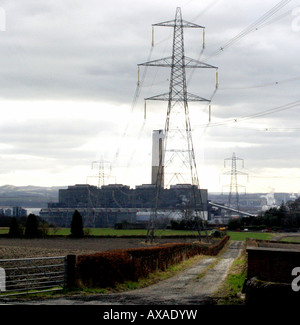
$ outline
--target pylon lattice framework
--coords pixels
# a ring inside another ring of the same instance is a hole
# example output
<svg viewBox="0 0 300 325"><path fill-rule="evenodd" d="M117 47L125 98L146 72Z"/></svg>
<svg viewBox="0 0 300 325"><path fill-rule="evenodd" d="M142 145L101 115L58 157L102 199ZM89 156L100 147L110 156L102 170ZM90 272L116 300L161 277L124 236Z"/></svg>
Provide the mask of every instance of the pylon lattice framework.
<svg viewBox="0 0 300 325"><path fill-rule="evenodd" d="M222 174L225 175L230 175L230 184L222 187L229 187L228 207L236 209L238 211L240 211L239 198L239 187L245 187L243 186L238 184L237 177L239 175L247 175L249 174L237 170L237 160L242 161L242 167L244 167L244 160L240 158L236 157L235 153L232 153L232 158L228 158L224 159L224 167L226 167L226 161L229 160L231 161L231 170L228 172Z"/></svg>
<svg viewBox="0 0 300 325"><path fill-rule="evenodd" d="M190 120L189 116L188 101L199 102L203 101L210 102L209 100L187 92L186 75L185 68L213 68L217 70L217 67L186 57L184 53L184 28L197 28L204 29L204 27L183 20L180 7L176 11L175 20L168 21L151 25L154 26L173 27L173 43L172 56L140 64L137 66L146 66L167 67L171 68L169 92L147 98L144 100L157 100L168 101L167 114L164 131L165 136L163 161L165 162L163 167L160 160L156 186L157 190L155 215L149 219L154 230L154 222L157 216L157 202L159 198L159 193L163 184L170 186L172 182L192 184L193 193L194 211L198 211L201 204L201 197L197 172ZM169 180L162 181L163 175L169 176ZM187 180L185 173L191 180Z"/></svg>

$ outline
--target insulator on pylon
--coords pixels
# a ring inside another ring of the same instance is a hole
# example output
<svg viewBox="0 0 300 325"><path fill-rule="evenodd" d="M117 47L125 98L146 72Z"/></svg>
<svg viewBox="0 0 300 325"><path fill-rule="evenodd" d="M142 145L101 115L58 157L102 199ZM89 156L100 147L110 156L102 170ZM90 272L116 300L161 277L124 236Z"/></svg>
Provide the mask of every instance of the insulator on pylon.
<svg viewBox="0 0 300 325"><path fill-rule="evenodd" d="M154 45L154 28L152 25L152 48Z"/></svg>
<svg viewBox="0 0 300 325"><path fill-rule="evenodd" d="M146 100L144 103L144 118L146 121Z"/></svg>
<svg viewBox="0 0 300 325"><path fill-rule="evenodd" d="M218 88L218 69L216 69L216 88Z"/></svg>
<svg viewBox="0 0 300 325"><path fill-rule="evenodd" d="M205 47L205 28L203 28L203 50Z"/></svg>
<svg viewBox="0 0 300 325"><path fill-rule="evenodd" d="M138 65L138 77L137 84L139 87L140 83L140 68Z"/></svg>

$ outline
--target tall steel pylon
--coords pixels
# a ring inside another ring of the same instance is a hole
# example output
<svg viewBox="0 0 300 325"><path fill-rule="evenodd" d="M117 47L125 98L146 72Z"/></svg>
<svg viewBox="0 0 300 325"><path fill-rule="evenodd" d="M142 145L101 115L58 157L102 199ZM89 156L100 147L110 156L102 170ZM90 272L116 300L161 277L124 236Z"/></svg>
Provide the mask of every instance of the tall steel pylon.
<svg viewBox="0 0 300 325"><path fill-rule="evenodd" d="M94 170L95 167L93 166L98 165L98 174L90 176L87 177L87 184L88 182L88 178L92 178L90 177L96 178L98 179L97 183L97 187L100 188L101 188L102 185L105 185L105 179L111 177L113 177L112 176L105 173L105 164L111 163L107 161L105 161L102 159L98 161L92 161L91 165L91 169ZM111 169L111 164L110 167Z"/></svg>
<svg viewBox="0 0 300 325"><path fill-rule="evenodd" d="M231 170L228 172L222 174L225 175L230 175L230 184L225 186L225 187L229 187L229 190L228 207L236 209L238 211L240 211L239 198L239 190L238 192L239 187L245 187L243 186L238 184L237 177L238 179L238 175L249 175L245 173L238 170L237 169L237 161L241 161L242 162L242 166L244 169L244 160L240 158L236 157L235 153L233 153L231 158L228 158L224 159L224 167L226 167L226 161L230 160L231 162Z"/></svg>
<svg viewBox="0 0 300 325"><path fill-rule="evenodd" d="M217 67L186 57L184 51L184 28L199 28L204 30L203 26L188 22L182 19L181 9L178 6L174 20L153 24L152 26L173 27L173 41L172 56L139 64L138 67L143 66L147 66L166 67L171 68L169 92L147 98L144 100L159 100L168 102L167 113L164 130L164 153L159 164L156 187L157 191L156 200L156 206L150 220L151 237L153 237L159 197L163 183L167 187L173 184L183 183L191 185L192 193L189 204L193 206L193 215L200 213L202 200L201 196L194 149L193 145L191 125L189 115L188 102L211 102L209 100L187 92L186 72L186 68L215 68L217 77ZM165 178L164 183L162 179L163 174ZM162 158L164 161L164 167L162 163Z"/></svg>

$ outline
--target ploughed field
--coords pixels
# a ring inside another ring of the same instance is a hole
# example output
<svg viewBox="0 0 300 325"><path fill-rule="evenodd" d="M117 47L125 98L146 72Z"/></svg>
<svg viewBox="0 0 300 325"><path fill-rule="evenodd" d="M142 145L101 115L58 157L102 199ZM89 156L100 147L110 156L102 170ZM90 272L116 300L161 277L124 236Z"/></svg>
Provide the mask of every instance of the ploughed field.
<svg viewBox="0 0 300 325"><path fill-rule="evenodd" d="M22 239L0 238L0 259L34 257L63 256L70 254L80 255L81 254L88 254L98 252L102 252L117 249L125 249L143 247L148 247L165 243L186 242L194 242L198 239L192 238L160 238L154 240L153 244L146 243L144 238L91 238L73 239L66 237L61 237L57 238L29 239Z"/></svg>

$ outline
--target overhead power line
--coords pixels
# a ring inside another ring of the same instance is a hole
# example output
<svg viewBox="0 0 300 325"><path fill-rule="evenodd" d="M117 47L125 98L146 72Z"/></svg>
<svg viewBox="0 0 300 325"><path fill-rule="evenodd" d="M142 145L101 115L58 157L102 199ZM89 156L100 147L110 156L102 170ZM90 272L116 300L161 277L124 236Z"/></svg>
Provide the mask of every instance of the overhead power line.
<svg viewBox="0 0 300 325"><path fill-rule="evenodd" d="M291 0L282 0L257 20L251 24L234 37L222 45L220 47L217 51L208 57L208 59L221 53L227 48L229 47L250 33L256 30L260 27L267 25L266 21L269 19L281 9L288 4Z"/></svg>
<svg viewBox="0 0 300 325"><path fill-rule="evenodd" d="M295 77L286 79L282 79L282 80L265 83L254 85L245 86L237 87L234 86L230 87L220 87L219 85L219 90L236 90L251 89L267 87L274 86L284 83L300 80L300 76Z"/></svg>
<svg viewBox="0 0 300 325"><path fill-rule="evenodd" d="M240 118L239 120L243 121L267 115L274 113L292 108L293 108L300 105L300 100L296 100L298 101L292 102L288 104L273 108L260 112L244 117Z"/></svg>
<svg viewBox="0 0 300 325"><path fill-rule="evenodd" d="M241 122L255 118L261 117L264 116L293 108L299 106L300 106L300 100L299 100L283 105L262 111L257 113L242 117L238 118L233 118L226 120L214 123L206 124L196 126L194 127L201 128L214 127L219 126L223 126L232 123L236 123Z"/></svg>

